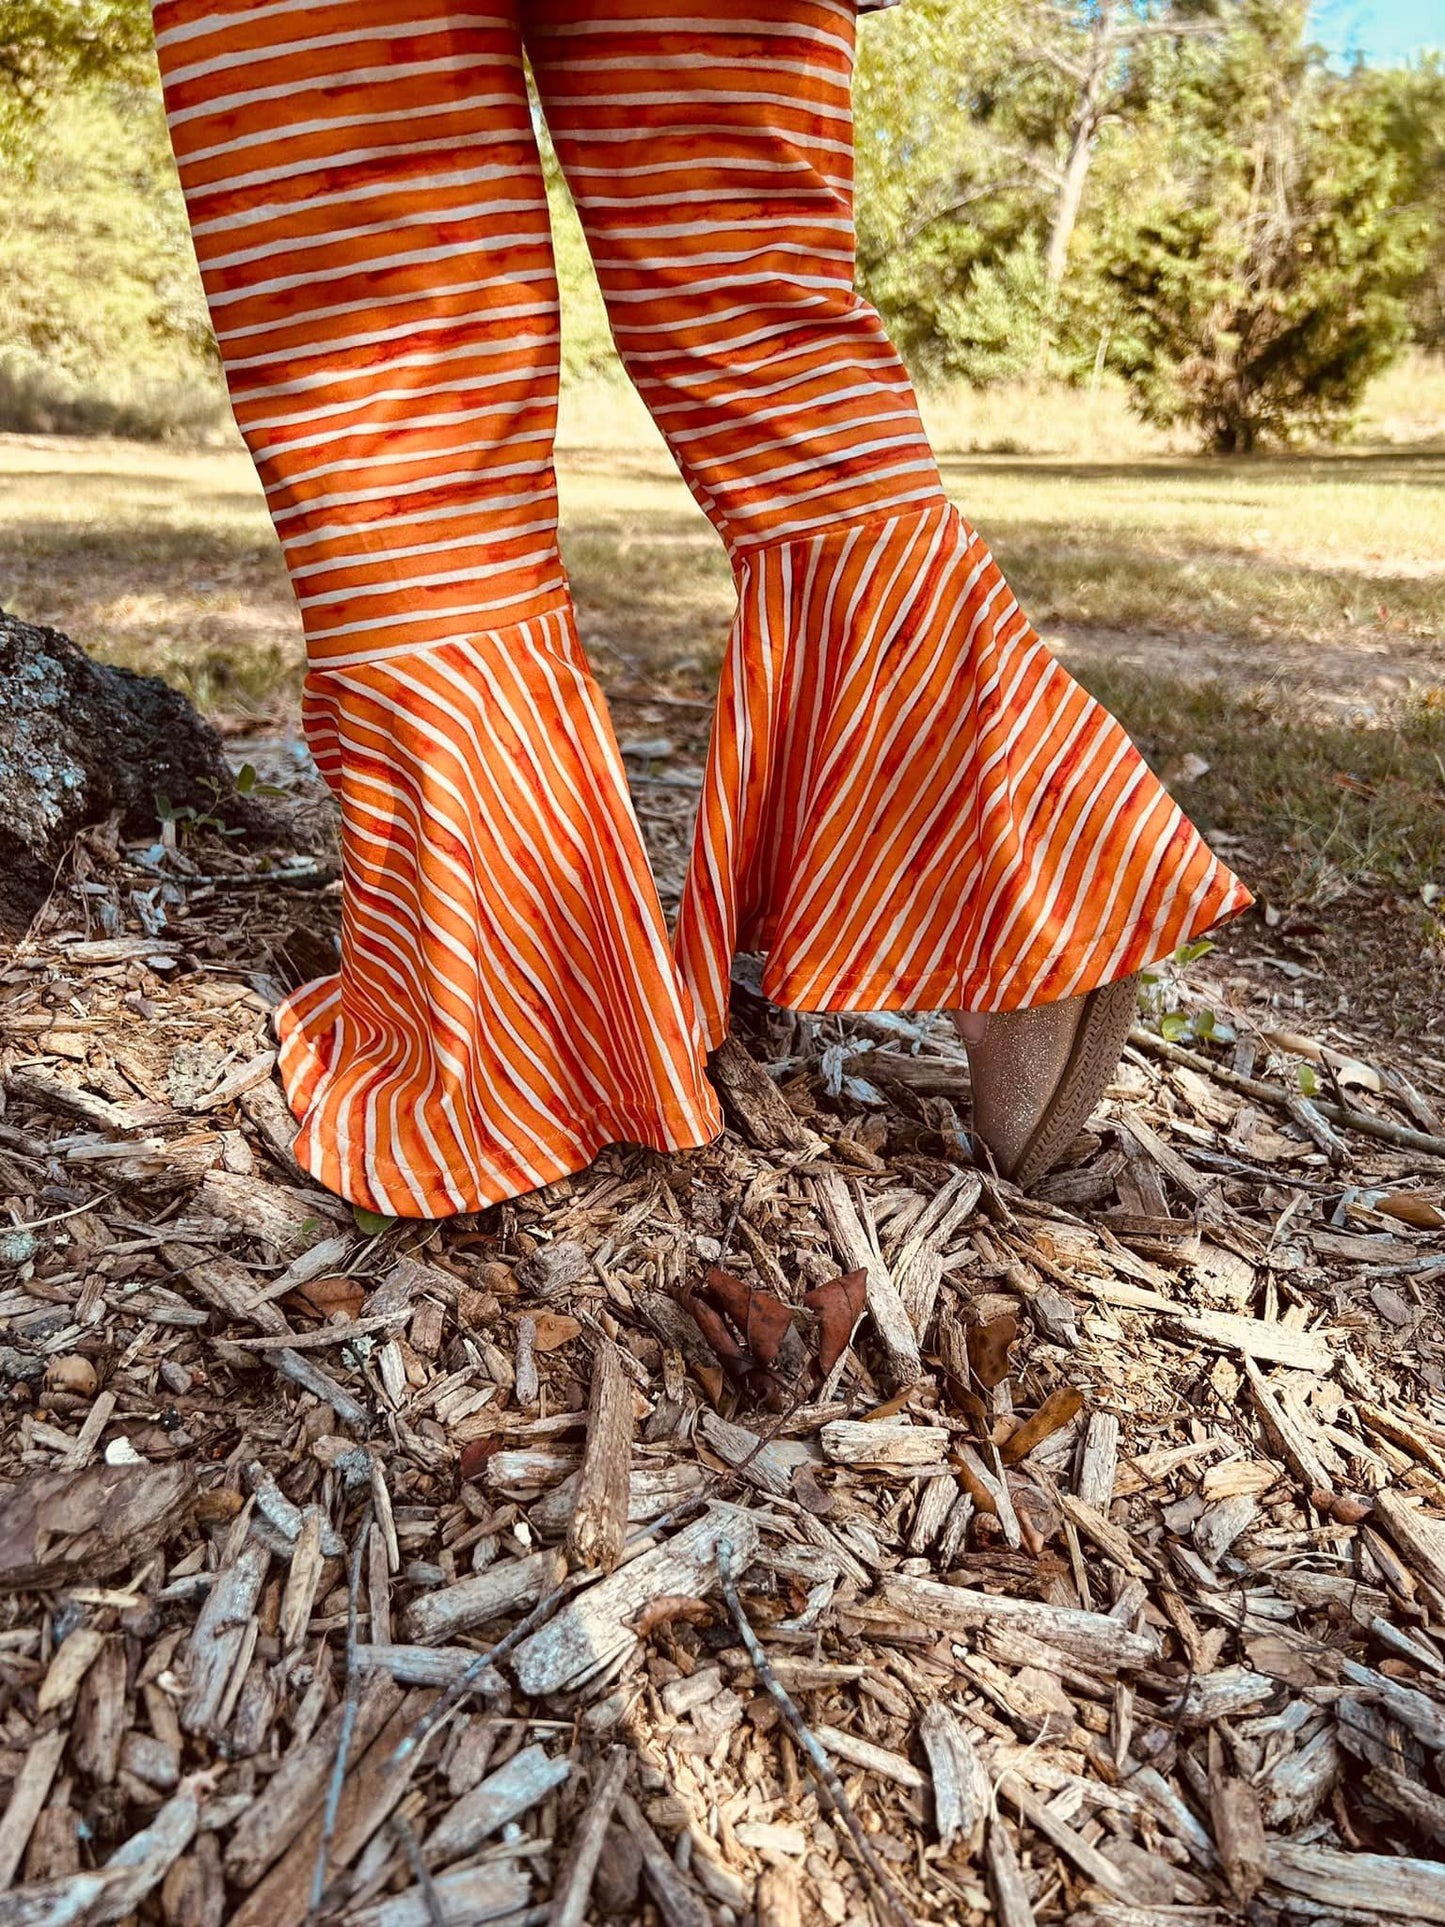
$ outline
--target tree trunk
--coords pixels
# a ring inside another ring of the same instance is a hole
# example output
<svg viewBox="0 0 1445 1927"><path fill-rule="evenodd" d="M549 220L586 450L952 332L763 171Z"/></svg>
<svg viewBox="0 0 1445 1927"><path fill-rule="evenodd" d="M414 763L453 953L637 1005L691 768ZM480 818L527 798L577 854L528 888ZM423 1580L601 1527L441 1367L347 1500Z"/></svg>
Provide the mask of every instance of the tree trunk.
<svg viewBox="0 0 1445 1927"><path fill-rule="evenodd" d="M275 825L264 806L237 794L218 735L181 694L159 679L96 663L61 633L25 623L0 611L0 875L0 934L22 935L50 891L57 867L78 830L117 812L130 834L142 834L158 825L158 795L257 833Z"/></svg>
<svg viewBox="0 0 1445 1927"><path fill-rule="evenodd" d="M1089 48L1071 129L1070 150L1055 202L1046 257L1046 274L1049 290L1058 291L1065 277L1071 240L1078 220L1097 135L1106 111L1109 78L1119 39L1116 0L1102 0L1089 31Z"/></svg>

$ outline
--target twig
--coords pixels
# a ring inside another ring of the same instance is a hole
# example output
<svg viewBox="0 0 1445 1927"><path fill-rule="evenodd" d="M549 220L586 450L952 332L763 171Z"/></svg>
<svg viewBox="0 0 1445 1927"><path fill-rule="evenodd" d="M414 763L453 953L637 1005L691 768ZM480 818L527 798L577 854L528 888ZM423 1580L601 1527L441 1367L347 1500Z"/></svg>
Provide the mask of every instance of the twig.
<svg viewBox="0 0 1445 1927"><path fill-rule="evenodd" d="M610 1820L624 1783L628 1765L628 1749L616 1745L609 1750L602 1773L594 1783L586 1807L574 1831L571 1854L554 1901L549 1927L583 1927L589 1896Z"/></svg>
<svg viewBox="0 0 1445 1927"><path fill-rule="evenodd" d="M325 1889L326 1874L357 1716L362 1675L356 1661L358 1608L363 1551L369 1531L371 1512L369 1505L363 1513L354 1538L349 1565L345 1696L336 1752L326 1797L311 1886L308 1916L319 1911Z"/></svg>
<svg viewBox="0 0 1445 1927"><path fill-rule="evenodd" d="M400 1843L424 1902L430 1927L446 1927L446 1916L441 1899L427 1867L413 1829L403 1813L392 1815L391 1826Z"/></svg>
<svg viewBox="0 0 1445 1927"><path fill-rule="evenodd" d="M844 1825L866 1873L871 1877L888 1912L904 1927L916 1927L916 1922L900 1897L885 1867L863 1832L837 1776L821 1744L811 1732L775 1672L743 1608L737 1590L733 1546L725 1535L717 1539L716 1556L723 1595L755 1670L781 1712L789 1730L811 1766L830 1805Z"/></svg>
<svg viewBox="0 0 1445 1927"><path fill-rule="evenodd" d="M1138 1025L1130 1029L1129 1043L1167 1062L1181 1064L1215 1081L1289 1113L1293 1095L1283 1088L1246 1076L1186 1048L1171 1043ZM1315 1109L1330 1123L1374 1137L1398 1147L1445 1160L1445 1138L1430 1135L1362 1111L1312 1099Z"/></svg>

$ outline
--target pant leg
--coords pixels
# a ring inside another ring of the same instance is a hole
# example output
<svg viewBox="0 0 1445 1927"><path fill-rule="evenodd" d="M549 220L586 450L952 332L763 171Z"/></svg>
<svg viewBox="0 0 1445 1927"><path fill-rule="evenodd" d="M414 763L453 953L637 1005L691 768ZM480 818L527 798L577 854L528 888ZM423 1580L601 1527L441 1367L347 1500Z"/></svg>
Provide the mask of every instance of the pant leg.
<svg viewBox="0 0 1445 1927"><path fill-rule="evenodd" d="M1249 894L1210 853L1113 721L1049 656L977 535L947 502L906 374L875 312L852 291L852 0L693 0L673 18L656 0L537 0L528 10L529 50L550 127L583 220L625 365L734 558L739 593L675 948L714 1045L725 1034L729 964L734 948L767 949L764 989L780 1003L811 1009L942 1007L1000 1010L1072 996L1135 970L1247 905Z"/></svg>
<svg viewBox="0 0 1445 1927"><path fill-rule="evenodd" d="M671 1148L706 1142L720 1126L604 706L581 653L558 549L552 453L558 374L557 296L543 182L528 108L515 0L472 12L435 0L157 0L155 21L173 143L237 420L256 461L301 608L309 654L303 720L320 769L339 802L344 870L340 970L291 996L279 1010L282 1078L300 1122L297 1156L325 1185L376 1211L428 1217L479 1207L577 1169L617 1138Z"/></svg>

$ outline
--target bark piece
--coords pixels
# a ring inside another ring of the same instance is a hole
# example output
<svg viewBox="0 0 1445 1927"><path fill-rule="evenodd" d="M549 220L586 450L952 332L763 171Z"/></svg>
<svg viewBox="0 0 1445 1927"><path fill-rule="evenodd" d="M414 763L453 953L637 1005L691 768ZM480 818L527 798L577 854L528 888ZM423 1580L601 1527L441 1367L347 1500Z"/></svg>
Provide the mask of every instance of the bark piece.
<svg viewBox="0 0 1445 1927"><path fill-rule="evenodd" d="M531 1607L565 1575L565 1562L557 1552L545 1552L497 1565L413 1601L404 1616L406 1629L413 1642L426 1645L439 1644L461 1633Z"/></svg>
<svg viewBox="0 0 1445 1927"><path fill-rule="evenodd" d="M1249 1783L1233 1777L1213 1781L1210 1790L1210 1807L1216 1848L1231 1889L1240 1907L1247 1906L1262 1885L1267 1871L1267 1845L1258 1795Z"/></svg>
<svg viewBox="0 0 1445 1927"><path fill-rule="evenodd" d="M1003 1822L996 1816L989 1822L986 1845L986 1855L990 1882L1000 1927L1036 1927L1036 1918L1027 1894L1016 1852Z"/></svg>
<svg viewBox="0 0 1445 1927"><path fill-rule="evenodd" d="M822 1426L820 1436L824 1455L833 1463L886 1469L938 1465L946 1461L951 1437L946 1429L885 1420L871 1421L836 1420Z"/></svg>
<svg viewBox="0 0 1445 1927"><path fill-rule="evenodd" d="M1366 1772L1365 1783L1370 1791L1387 1806L1405 1818L1423 1834L1438 1843L1445 1842L1445 1798L1405 1775L1389 1768L1377 1765Z"/></svg>
<svg viewBox="0 0 1445 1927"><path fill-rule="evenodd" d="M290 1346L270 1354L269 1362L281 1375L330 1405L341 1422L364 1434L370 1425L366 1409L322 1367Z"/></svg>
<svg viewBox="0 0 1445 1927"><path fill-rule="evenodd" d="M225 1854L228 1877L242 1887L252 1886L321 1808L346 1712L338 1704L305 1743L293 1745L262 1793L247 1806L232 1832ZM360 1758L396 1714L404 1694L388 1675L362 1681L352 1744L352 1759Z"/></svg>
<svg viewBox="0 0 1445 1927"><path fill-rule="evenodd" d="M229 1714L228 1699L233 1703L232 1687L239 1691L240 1675L249 1659L247 1645L254 1642L254 1614L271 1557L268 1547L249 1537L229 1568L220 1573L199 1614L189 1646L189 1693L180 1714L181 1726L191 1734L216 1736Z"/></svg>
<svg viewBox="0 0 1445 1927"><path fill-rule="evenodd" d="M1113 1413L1095 1412L1090 1417L1081 1452L1076 1487L1077 1498L1084 1505L1105 1513L1113 1498L1118 1464L1119 1421Z"/></svg>
<svg viewBox="0 0 1445 1927"><path fill-rule="evenodd" d="M86 1917L89 1927L131 1916L144 1900L164 1879L169 1869L195 1838L199 1822L199 1786L204 1776L197 1776L164 1804L148 1826L122 1843L106 1862L106 1873L120 1875Z"/></svg>
<svg viewBox="0 0 1445 1927"><path fill-rule="evenodd" d="M115 1778L128 1721L126 1687L127 1667L122 1638L108 1638L87 1674L78 1696L72 1754L76 1766L99 1785L108 1786Z"/></svg>
<svg viewBox="0 0 1445 1927"><path fill-rule="evenodd" d="M527 1875L514 1866L504 1864L474 1868L436 1877L430 1885L447 1927L483 1927L483 1923L531 1920L531 1913L524 1913L530 1890ZM418 1885L347 1916L348 1927L431 1927L437 1919L427 1892Z"/></svg>
<svg viewBox="0 0 1445 1927"><path fill-rule="evenodd" d="M758 1879L756 1904L758 1927L803 1927L802 1896L797 1869L786 1863L776 1863L764 1868Z"/></svg>
<svg viewBox="0 0 1445 1927"><path fill-rule="evenodd" d="M1160 1315L1186 1334L1219 1349L1241 1352L1246 1357L1322 1374L1332 1371L1336 1356L1325 1335L1237 1313L1190 1310L1156 1291L1120 1280L1098 1278L1079 1271L1067 1282L1110 1306Z"/></svg>
<svg viewBox="0 0 1445 1927"><path fill-rule="evenodd" d="M1131 1670L1148 1664L1162 1652L1159 1637L1152 1630L1134 1631L1105 1615L947 1585L926 1579L894 1574L885 1579L882 1600L920 1623L945 1631L963 1631L1005 1622L1073 1655L1084 1663L1103 1670Z"/></svg>
<svg viewBox="0 0 1445 1927"><path fill-rule="evenodd" d="M257 1292L255 1277L232 1259L219 1254L200 1256L190 1247L166 1246L162 1249L169 1262L184 1265L184 1278L197 1294L228 1320L250 1323L267 1335L291 1335L291 1327L277 1305Z"/></svg>
<svg viewBox="0 0 1445 1927"><path fill-rule="evenodd" d="M283 1652L290 1652L304 1640L326 1561L322 1546L325 1517L318 1505L307 1507L297 1534L282 1598L278 1628Z"/></svg>
<svg viewBox="0 0 1445 1927"><path fill-rule="evenodd" d="M219 1846L214 1833L202 1833L197 1839L191 1852L176 1861L167 1872L161 1891L161 1906L168 1927L224 1927L226 1898Z"/></svg>
<svg viewBox="0 0 1445 1927"><path fill-rule="evenodd" d="M1438 1593L1445 1597L1445 1524L1429 1516L1395 1490L1388 1488L1375 1495L1375 1515L1412 1569Z"/></svg>
<svg viewBox="0 0 1445 1927"><path fill-rule="evenodd" d="M918 1338L895 1283L863 1220L843 1175L828 1170L813 1177L814 1192L839 1260L851 1270L860 1269L867 1273L867 1306L889 1363L893 1383L898 1387L915 1383L923 1374Z"/></svg>
<svg viewBox="0 0 1445 1927"><path fill-rule="evenodd" d="M1347 1915L1357 1911L1412 1923L1445 1923L1445 1862L1341 1851L1276 1841L1268 1847L1268 1881L1290 1893L1326 1903L1332 1914Z"/></svg>
<svg viewBox="0 0 1445 1927"><path fill-rule="evenodd" d="M976 1851L991 1801L990 1777L961 1718L946 1703L934 1700L924 1711L918 1731L927 1756L933 1784L935 1821L942 1846L947 1850L960 1840L970 1854Z"/></svg>
<svg viewBox="0 0 1445 1927"><path fill-rule="evenodd" d="M320 1197L303 1199L286 1190L255 1177L214 1168L203 1177L197 1197L197 1207L280 1252L294 1255L313 1240L319 1212L329 1212L329 1204Z"/></svg>
<svg viewBox="0 0 1445 1927"><path fill-rule="evenodd" d="M527 1638L513 1656L512 1667L522 1690L535 1697L579 1687L600 1669L629 1651L638 1641L630 1623L649 1602L660 1596L702 1598L712 1593L718 1583L717 1544L723 1536L731 1540L740 1570L752 1561L759 1544L758 1526L745 1510L720 1503L710 1506L704 1516L659 1546L639 1556L564 1606L554 1619Z"/></svg>
<svg viewBox="0 0 1445 1927"><path fill-rule="evenodd" d="M577 1498L566 1538L572 1564L611 1573L620 1558L626 1534L633 1421L632 1388L616 1346L607 1340L599 1349L594 1362L585 1449L578 1477Z"/></svg>
<svg viewBox="0 0 1445 1927"><path fill-rule="evenodd" d="M641 1852L644 1873L666 1927L712 1927L710 1910L667 1853L657 1835L630 1795L624 1792L618 1797L619 1816Z"/></svg>
<svg viewBox="0 0 1445 1927"><path fill-rule="evenodd" d="M1266 1426L1295 1475L1309 1492L1334 1490L1334 1480L1303 1430L1276 1396L1253 1359L1247 1357L1244 1362L1252 1399Z"/></svg>
<svg viewBox="0 0 1445 1927"><path fill-rule="evenodd" d="M399 1761L395 1757L399 1745L435 1696L422 1691L404 1700L361 1758L353 1746L328 1859L329 1877L350 1865L403 1797L421 1753L414 1751ZM280 1858L234 1916L229 1927L300 1927L307 1916L311 1878L321 1837L322 1815L314 1813ZM332 1763L329 1757L324 1764L322 1791Z"/></svg>
<svg viewBox="0 0 1445 1927"><path fill-rule="evenodd" d="M709 1060L709 1068L730 1118L750 1142L762 1150L821 1152L825 1144L797 1116L765 1072L736 1038L728 1037Z"/></svg>
<svg viewBox="0 0 1445 1927"><path fill-rule="evenodd" d="M435 1647L405 1644L375 1644L361 1643L353 1649L354 1664L360 1672L384 1673L402 1685L447 1688L469 1672L478 1655L470 1649L463 1647ZM496 1697L507 1690L501 1675L489 1666L472 1680L473 1689L478 1695Z"/></svg>
<svg viewBox="0 0 1445 1927"><path fill-rule="evenodd" d="M80 1927L90 1916L91 1908L124 1877L123 1872L108 1873L104 1869L94 1872L82 1872L16 1888L0 1895L0 1927Z"/></svg>
<svg viewBox="0 0 1445 1927"><path fill-rule="evenodd" d="M815 1736L829 1754L908 1789L920 1789L927 1784L926 1776L905 1757L826 1723L813 1728Z"/></svg>
<svg viewBox="0 0 1445 1927"><path fill-rule="evenodd" d="M87 1674L106 1643L105 1635L95 1627L79 1626L68 1635L55 1653L37 1694L36 1711L41 1717L69 1705L76 1696Z"/></svg>
<svg viewBox="0 0 1445 1927"><path fill-rule="evenodd" d="M101 1464L78 1470L28 1474L0 1504L0 1591L55 1589L70 1584L104 1578L155 1549L183 1524L195 1491L193 1469L187 1460L158 1465Z"/></svg>
<svg viewBox="0 0 1445 1927"><path fill-rule="evenodd" d="M33 1740L11 1788L10 1798L0 1824L0 1894L8 1887L20 1866L34 1824L45 1803L68 1736L67 1729L60 1727Z"/></svg>
<svg viewBox="0 0 1445 1927"><path fill-rule="evenodd" d="M571 1761L565 1756L549 1757L542 1746L535 1744L525 1748L456 1802L445 1814L425 1840L424 1849L428 1859L446 1861L471 1853L486 1837L530 1809L571 1775Z"/></svg>
<svg viewBox="0 0 1445 1927"><path fill-rule="evenodd" d="M611 1747L600 1773L596 1773L586 1806L572 1832L566 1864L557 1882L550 1927L583 1927L594 1878L611 1818L627 1775L628 1753L624 1746Z"/></svg>
<svg viewBox="0 0 1445 1927"><path fill-rule="evenodd" d="M705 1474L699 1465L685 1460L673 1465L640 1465L631 1472L628 1483L626 1525L636 1527L669 1512L700 1491L705 1483ZM575 1506L581 1478L580 1472L574 1472L528 1507L528 1520L534 1531L549 1539L565 1535ZM700 1417L704 1428L715 1415L704 1410Z"/></svg>
<svg viewBox="0 0 1445 1927"><path fill-rule="evenodd" d="M1092 1881L1119 1899L1127 1902L1136 1897L1133 1884L1117 1865L1055 1815L1051 1807L1040 1801L1013 1775L1005 1775L1000 1784L1000 1792L1033 1828L1047 1838Z"/></svg>

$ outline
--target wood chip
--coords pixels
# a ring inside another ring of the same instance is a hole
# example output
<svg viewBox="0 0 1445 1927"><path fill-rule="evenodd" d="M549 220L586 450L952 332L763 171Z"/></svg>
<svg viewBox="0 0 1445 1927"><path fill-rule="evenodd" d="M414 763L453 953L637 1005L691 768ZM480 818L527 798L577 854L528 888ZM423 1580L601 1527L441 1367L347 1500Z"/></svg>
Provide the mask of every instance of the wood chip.
<svg viewBox="0 0 1445 1927"><path fill-rule="evenodd" d="M620 1354L612 1343L604 1342L595 1355L586 1440L573 1511L567 1534L568 1551L574 1564L611 1573L621 1555L627 1528L633 1415L631 1383L623 1369Z"/></svg>
<svg viewBox="0 0 1445 1927"><path fill-rule="evenodd" d="M698 1521L650 1551L645 1552L564 1606L552 1621L522 1643L511 1664L521 1689L535 1696L574 1689L632 1649L638 1640L630 1624L649 1602L658 1597L707 1598L717 1588L717 1542L724 1534L731 1542L740 1565L747 1566L759 1547L758 1529L751 1515L739 1508L714 1503Z"/></svg>

